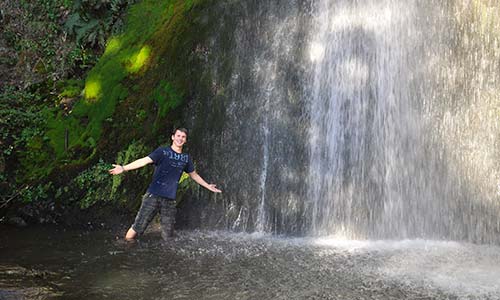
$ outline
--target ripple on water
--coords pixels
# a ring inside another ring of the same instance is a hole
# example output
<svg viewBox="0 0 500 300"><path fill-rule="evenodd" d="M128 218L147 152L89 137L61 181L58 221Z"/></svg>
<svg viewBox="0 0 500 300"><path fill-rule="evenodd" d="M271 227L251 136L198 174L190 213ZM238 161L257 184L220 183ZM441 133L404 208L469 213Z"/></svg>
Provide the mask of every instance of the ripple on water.
<svg viewBox="0 0 500 300"><path fill-rule="evenodd" d="M49 290L54 294L62 294L64 299L101 299L105 298L134 299L499 299L500 247L418 240L396 241L353 241L330 238L291 238L218 232L181 232L171 243L162 243L158 232L150 232L135 243L125 243L115 240L114 234L107 232L86 235L57 233L58 243L54 243L49 232L37 232L39 243L27 243L20 232L5 233L8 241L0 250L7 254L5 262L0 263L2 270L8 267L17 272L1 276L0 289L4 295L12 290L27 296L30 289ZM36 274L46 274L46 276L31 276L27 270L37 270ZM31 250L24 250L27 245Z"/></svg>

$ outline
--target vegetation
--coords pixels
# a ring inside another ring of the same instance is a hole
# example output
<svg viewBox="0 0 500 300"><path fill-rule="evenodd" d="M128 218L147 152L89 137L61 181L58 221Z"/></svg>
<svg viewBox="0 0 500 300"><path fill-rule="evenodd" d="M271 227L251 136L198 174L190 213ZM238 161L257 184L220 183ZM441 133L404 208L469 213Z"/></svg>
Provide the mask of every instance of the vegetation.
<svg viewBox="0 0 500 300"><path fill-rule="evenodd" d="M191 51L179 48L191 46L194 36L185 32L189 29L186 19L192 8L202 2L194 0L146 0L142 1L128 0L43 0L1 4L8 21L4 27L10 53L2 59L0 69L5 85L0 87L1 154L0 159L1 180L0 221L8 211L15 213L29 206L39 211L39 215L70 206L88 210L109 204L134 209L139 195L143 192L151 172L147 169L135 172L133 180L122 177L111 177L107 172L112 162L124 163L147 154L161 142L166 142L165 129L178 122L179 114L175 112L186 96L187 80L172 67L165 73L165 65L172 56L182 60ZM34 221L42 221L34 213ZM23 70L11 71L19 66Z"/></svg>

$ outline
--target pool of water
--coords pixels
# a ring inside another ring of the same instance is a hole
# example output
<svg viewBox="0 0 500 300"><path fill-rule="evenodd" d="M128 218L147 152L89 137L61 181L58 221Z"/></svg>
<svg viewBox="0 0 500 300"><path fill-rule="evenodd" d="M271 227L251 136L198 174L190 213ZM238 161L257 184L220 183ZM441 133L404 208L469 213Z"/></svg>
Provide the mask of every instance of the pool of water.
<svg viewBox="0 0 500 300"><path fill-rule="evenodd" d="M118 237L122 232L98 231L88 232L49 227L24 228L0 227L0 299L261 299L500 299L500 247L449 242L417 240L393 241L353 241L335 237L313 238L292 238L220 232L178 232L178 236L170 243L163 243L158 232L154 228L135 243L126 243Z"/></svg>

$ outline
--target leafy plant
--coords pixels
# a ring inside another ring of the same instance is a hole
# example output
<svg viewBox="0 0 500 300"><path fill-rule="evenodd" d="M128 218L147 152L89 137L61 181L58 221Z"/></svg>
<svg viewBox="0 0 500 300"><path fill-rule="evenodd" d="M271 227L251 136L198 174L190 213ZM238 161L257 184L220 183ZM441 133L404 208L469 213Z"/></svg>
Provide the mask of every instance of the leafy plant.
<svg viewBox="0 0 500 300"><path fill-rule="evenodd" d="M78 174L74 179L70 181L67 187L60 187L57 192L57 197L64 197L64 199L71 201L76 201L81 209L86 209L98 203L111 202L117 203L122 199L127 199L123 196L123 192L119 189L126 175L112 176L107 171L113 167L110 163L106 163L101 158L97 163ZM116 159L116 164L126 164L136 159L144 156L148 151L142 143L133 141L126 150L119 152ZM135 171L134 177L134 181L141 181L150 171L146 169L141 171Z"/></svg>
<svg viewBox="0 0 500 300"><path fill-rule="evenodd" d="M1 149L1 155L8 159L12 155L25 149L27 144L31 141L33 137L43 135L45 120L43 115L38 107L40 100L36 94L25 91L21 91L9 86L4 92L0 94L0 135L2 142L0 143Z"/></svg>
<svg viewBox="0 0 500 300"><path fill-rule="evenodd" d="M73 6L71 13L65 23L65 27L67 32L75 36L78 44L88 45L102 49L106 46L106 41L107 37L113 34L117 34L121 32L124 24L123 19L127 7L136 2L136 0L75 0Z"/></svg>
<svg viewBox="0 0 500 300"><path fill-rule="evenodd" d="M68 47L72 43L61 36L63 31L60 23L65 15L67 0L35 1L20 0L22 1L3 1L2 6L2 15L7 17L2 20L2 34L5 34L5 39L7 43L2 45L4 58L15 59L13 63L19 67L11 69L3 80L18 84L22 82L25 87L33 83L37 83L49 79L55 79L63 77L66 71L64 61Z"/></svg>
<svg viewBox="0 0 500 300"><path fill-rule="evenodd" d="M110 164L106 163L101 159L97 164L88 169L85 170L78 175L72 182L81 192L82 194L79 201L79 204L82 209L87 208L93 205L97 202L102 201L106 202L113 199L110 194L112 183L112 179L107 171L111 168Z"/></svg>
<svg viewBox="0 0 500 300"><path fill-rule="evenodd" d="M147 154L146 148L143 144L139 142L133 141L128 147L125 151L119 152L117 156L116 163L122 165L127 164L136 159L142 157ZM123 176L113 176L113 179L110 196L114 196L122 182Z"/></svg>
<svg viewBox="0 0 500 300"><path fill-rule="evenodd" d="M49 183L42 184L38 184L34 186L29 186L21 190L20 195L23 203L33 203L39 201L43 201L47 199L49 193L47 192L51 189L52 185L49 181Z"/></svg>

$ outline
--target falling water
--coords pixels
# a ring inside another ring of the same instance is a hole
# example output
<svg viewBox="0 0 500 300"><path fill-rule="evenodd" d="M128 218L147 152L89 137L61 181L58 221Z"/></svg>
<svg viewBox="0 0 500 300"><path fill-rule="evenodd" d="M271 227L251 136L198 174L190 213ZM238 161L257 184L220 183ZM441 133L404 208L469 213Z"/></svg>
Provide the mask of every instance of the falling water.
<svg viewBox="0 0 500 300"><path fill-rule="evenodd" d="M498 101L491 93L499 88L499 65L492 60L499 57L500 49L485 47L483 39L495 39L493 46L498 44L498 35L478 31L479 21L491 26L500 11L498 4L484 2L457 4L447 2L385 1L325 1L318 3L315 23L309 51L314 68L310 86L311 104L309 195L312 203L312 231L317 234L337 234L350 237L395 238L416 237L485 240L498 240L499 226L499 207L494 182L499 180L497 147L499 130ZM469 24L457 24L474 5L484 15L482 20L469 19ZM471 118L481 118L486 124L465 125ZM462 41L464 37L474 40Z"/></svg>
<svg viewBox="0 0 500 300"><path fill-rule="evenodd" d="M303 88L303 74L306 66L302 48L296 45L304 43L308 23L309 5L302 0L292 1L275 1L267 3L255 1L227 2L217 9L217 26L215 35L209 42L213 55L207 66L214 86L221 87L214 95L211 105L212 111L224 111L223 115L217 120L200 121L208 114L194 116L192 127L196 127L196 122L223 124L210 132L205 126L197 132L193 131L192 136L219 136L217 142L199 143L193 149L204 149L202 153L194 153L194 157L210 163L205 174L215 182L220 182L224 191L219 202L208 202L212 207L202 209L204 215L196 216L202 219L201 225L211 228L229 228L236 230L279 233L300 231L304 202L302 194L305 145L300 144L306 127L292 128L302 122L305 126ZM214 157L213 153L223 153ZM191 106L190 111L198 108ZM189 216L190 222L195 217ZM194 213L200 210L190 210Z"/></svg>
<svg viewBox="0 0 500 300"><path fill-rule="evenodd" d="M193 136L216 136L216 142L207 139L194 144L194 149L204 149L195 154L209 178L222 183L225 193L216 201L193 200L207 205L202 209L189 210L191 220L199 218L203 227L266 232L322 235L337 235L353 238L421 238L465 240L488 243L500 243L500 211L498 186L500 182L500 122L499 118L500 68L500 4L495 1L337 0L297 1L229 2L217 7L218 23L206 44L210 54L205 71L214 89L210 104L210 114L194 115L192 125L212 123L218 126L195 130ZM210 122L205 115L219 116L218 121ZM200 101L189 108L196 111ZM205 198L202 193L191 198Z"/></svg>
<svg viewBox="0 0 500 300"><path fill-rule="evenodd" d="M260 178L260 186L261 194L257 217L256 228L257 232L265 232L266 228L266 221L267 217L266 214L266 185L268 169L269 159L269 116L268 118L269 110L269 99L270 98L266 97L265 107L264 105L267 117L265 118L262 130L264 134L263 155L262 153L263 160L263 164L261 173Z"/></svg>

